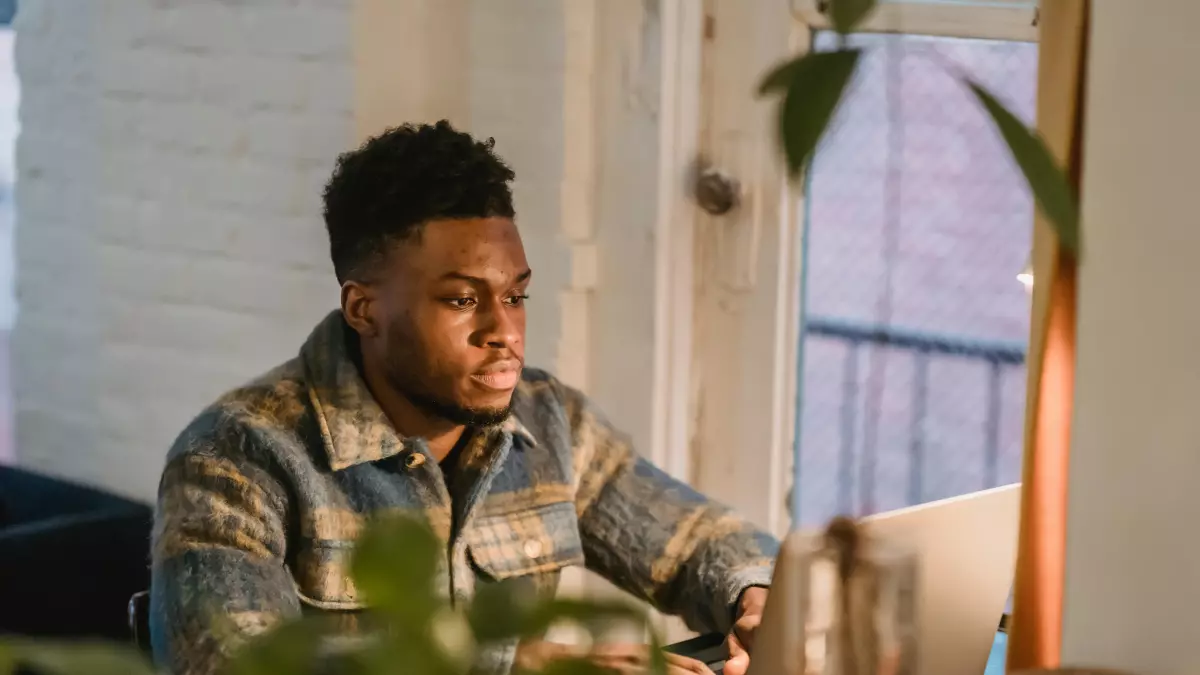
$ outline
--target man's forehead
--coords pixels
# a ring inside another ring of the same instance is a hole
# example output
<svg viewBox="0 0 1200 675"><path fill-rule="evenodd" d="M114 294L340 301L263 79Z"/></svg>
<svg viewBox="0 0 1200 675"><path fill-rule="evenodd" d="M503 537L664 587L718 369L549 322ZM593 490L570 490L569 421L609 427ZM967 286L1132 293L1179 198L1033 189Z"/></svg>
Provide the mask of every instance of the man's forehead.
<svg viewBox="0 0 1200 675"><path fill-rule="evenodd" d="M509 270L487 267L479 269L455 269L440 275L440 280L451 281L463 281L474 284L507 286L524 282L531 278L532 271L527 267L514 273Z"/></svg>
<svg viewBox="0 0 1200 675"><path fill-rule="evenodd" d="M519 236L516 224L511 218L501 217L489 217L485 218L437 219L426 222L422 227L423 237L434 241L458 241L466 239L485 241L501 242L514 240L519 241Z"/></svg>
<svg viewBox="0 0 1200 675"><path fill-rule="evenodd" d="M408 243L407 255L402 256L407 266L427 277L454 279L485 280L495 283L513 283L529 276L529 268L516 226L509 218L432 221L423 227L422 236Z"/></svg>

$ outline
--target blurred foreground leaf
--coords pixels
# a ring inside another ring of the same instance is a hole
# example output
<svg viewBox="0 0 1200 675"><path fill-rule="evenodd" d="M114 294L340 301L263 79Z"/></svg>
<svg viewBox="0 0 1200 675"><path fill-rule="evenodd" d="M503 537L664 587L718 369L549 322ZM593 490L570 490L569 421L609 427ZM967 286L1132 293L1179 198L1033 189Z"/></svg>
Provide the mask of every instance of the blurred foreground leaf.
<svg viewBox="0 0 1200 675"><path fill-rule="evenodd" d="M539 601L531 597L523 585L510 581L479 586L467 616L472 629L479 642L495 642L518 637L538 637L555 625L563 622L578 625L594 635L620 622L639 627L648 626L648 618L643 612L627 604L562 598L556 598Z"/></svg>
<svg viewBox="0 0 1200 675"><path fill-rule="evenodd" d="M667 666L666 653L656 630L650 630L651 656L651 672L657 675L666 675L667 671Z"/></svg>
<svg viewBox="0 0 1200 675"><path fill-rule="evenodd" d="M370 523L358 541L352 564L352 573L356 584L372 608L410 626L427 626L443 602L435 593L434 582L443 545L427 524L410 516L398 515L379 519Z"/></svg>
<svg viewBox="0 0 1200 675"><path fill-rule="evenodd" d="M252 639L236 653L230 667L230 675L305 675L316 672L322 645L322 624L314 620L297 620L285 624Z"/></svg>
<svg viewBox="0 0 1200 675"><path fill-rule="evenodd" d="M0 641L0 675L12 675L16 665L16 656L12 646L4 642Z"/></svg>
<svg viewBox="0 0 1200 675"><path fill-rule="evenodd" d="M523 635L540 635L556 624L565 622L580 626L594 636L612 627L614 623L623 622L639 628L649 627L649 617L642 611L630 605L619 602L604 602L563 598L555 598L540 603L524 618Z"/></svg>
<svg viewBox="0 0 1200 675"><path fill-rule="evenodd" d="M861 52L855 48L829 52L812 52L780 66L767 75L759 88L760 93L767 94L786 89L779 117L780 135L789 172L794 178L808 162L828 126L849 82L855 71Z"/></svg>
<svg viewBox="0 0 1200 675"><path fill-rule="evenodd" d="M843 35L851 33L876 7L876 0L829 0L829 15L834 28L837 32Z"/></svg>
<svg viewBox="0 0 1200 675"><path fill-rule="evenodd" d="M14 671L17 664L31 668L40 675L153 675L154 671L149 662L135 648L97 642L76 642L70 643L43 641L19 641L0 647L0 673L8 674Z"/></svg>
<svg viewBox="0 0 1200 675"><path fill-rule="evenodd" d="M343 667L329 672L363 675L463 675L469 671L472 653L447 654L426 634L397 631L362 644L360 648L348 653L344 662L338 662Z"/></svg>
<svg viewBox="0 0 1200 675"><path fill-rule="evenodd" d="M475 638L482 643L496 642L524 635L528 614L534 609L532 599L521 584L511 581L497 582L477 585L476 592L467 615L468 621Z"/></svg>
<svg viewBox="0 0 1200 675"><path fill-rule="evenodd" d="M536 675L612 675L613 671L592 662L584 658L572 658L551 662Z"/></svg>
<svg viewBox="0 0 1200 675"><path fill-rule="evenodd" d="M1077 257L1080 251L1079 220L1077 200L1066 176L1039 135L1027 127L989 92L975 82L968 80L967 84L992 118L1029 185L1038 205L1053 227L1062 245Z"/></svg>

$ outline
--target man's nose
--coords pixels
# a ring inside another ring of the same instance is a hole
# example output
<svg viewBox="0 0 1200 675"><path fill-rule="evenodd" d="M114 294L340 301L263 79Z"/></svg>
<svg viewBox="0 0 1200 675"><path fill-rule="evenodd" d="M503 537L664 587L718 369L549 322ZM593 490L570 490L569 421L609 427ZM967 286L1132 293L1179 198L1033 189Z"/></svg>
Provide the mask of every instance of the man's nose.
<svg viewBox="0 0 1200 675"><path fill-rule="evenodd" d="M483 342L485 346L498 349L509 348L521 341L520 327L513 316L513 310L507 305L502 302L496 302L488 313L488 322L483 334Z"/></svg>

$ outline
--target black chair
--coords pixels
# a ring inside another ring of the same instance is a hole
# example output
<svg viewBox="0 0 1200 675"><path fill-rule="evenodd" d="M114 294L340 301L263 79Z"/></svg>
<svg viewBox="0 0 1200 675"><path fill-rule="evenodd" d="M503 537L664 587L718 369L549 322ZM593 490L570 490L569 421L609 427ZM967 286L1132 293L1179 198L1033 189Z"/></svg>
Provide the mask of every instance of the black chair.
<svg viewBox="0 0 1200 675"><path fill-rule="evenodd" d="M128 624L134 643L143 653L150 654L151 650L149 627L149 591L139 591L132 596L128 603Z"/></svg>
<svg viewBox="0 0 1200 675"><path fill-rule="evenodd" d="M11 467L0 467L0 632L36 637L130 639L125 607L131 595L149 586L149 540L153 519L151 507L106 492Z"/></svg>

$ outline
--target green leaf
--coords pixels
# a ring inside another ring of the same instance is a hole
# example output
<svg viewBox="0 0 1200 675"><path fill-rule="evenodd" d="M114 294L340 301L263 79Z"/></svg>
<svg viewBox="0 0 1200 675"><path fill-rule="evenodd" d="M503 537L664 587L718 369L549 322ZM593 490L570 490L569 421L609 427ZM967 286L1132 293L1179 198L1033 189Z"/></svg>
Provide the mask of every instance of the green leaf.
<svg viewBox="0 0 1200 675"><path fill-rule="evenodd" d="M16 666L16 655L14 647L6 642L0 641L0 675L12 675Z"/></svg>
<svg viewBox="0 0 1200 675"><path fill-rule="evenodd" d="M429 640L430 646L438 658L438 662L455 671L467 671L475 657L476 640L473 635L471 626L462 612L445 606L434 618L429 627Z"/></svg>
<svg viewBox="0 0 1200 675"><path fill-rule="evenodd" d="M1038 205L1053 227L1062 245L1078 257L1080 249L1079 217L1076 197L1065 174L1056 161L1039 134L1028 128L990 93L977 83L968 80L967 84L992 118L1028 183Z"/></svg>
<svg viewBox="0 0 1200 675"><path fill-rule="evenodd" d="M74 643L28 641L9 645L7 656L9 662L5 664L0 656L0 666L5 665L11 666L17 663L30 667L40 674L51 675L153 675L153 668L140 652L133 648L91 641Z"/></svg>
<svg viewBox="0 0 1200 675"><path fill-rule="evenodd" d="M650 634L651 656L650 672L654 675L667 675L667 670L668 666L665 652L657 631L651 626Z"/></svg>
<svg viewBox="0 0 1200 675"><path fill-rule="evenodd" d="M763 79L758 88L758 94L761 96L781 90L786 90L793 79L793 74L805 57L803 56L783 62L770 71Z"/></svg>
<svg viewBox="0 0 1200 675"><path fill-rule="evenodd" d="M876 0L829 0L829 13L834 29L842 35L850 34L876 7Z"/></svg>
<svg viewBox="0 0 1200 675"><path fill-rule="evenodd" d="M809 161L828 126L858 63L861 52L856 49L828 52L816 52L805 55L791 64L785 98L780 111L780 133L790 174L795 177Z"/></svg>
<svg viewBox="0 0 1200 675"><path fill-rule="evenodd" d="M427 632L411 632L403 630L395 630L385 634L377 634L378 638L347 654L345 659L338 662L338 668L324 671L356 675L461 675L468 672L473 653L445 654Z"/></svg>
<svg viewBox="0 0 1200 675"><path fill-rule="evenodd" d="M564 622L580 625L594 635L617 622L626 622L638 626L646 625L647 618L643 612L627 604L563 598L555 598L536 601L519 582L509 581L479 586L467 617L477 640L482 643L500 641L512 638L538 637L555 624Z"/></svg>
<svg viewBox="0 0 1200 675"><path fill-rule="evenodd" d="M529 636L540 635L556 624L563 622L573 623L581 626L591 634L595 635L611 627L614 623L625 622L638 627L645 627L648 623L648 618L644 612L628 604L617 602L604 602L564 598L556 598L538 603L523 620L522 635Z"/></svg>
<svg viewBox="0 0 1200 675"><path fill-rule="evenodd" d="M475 596L468 611L468 621L475 637L480 643L494 642L522 636L530 613L534 608L529 596L520 584L511 580L477 585Z"/></svg>
<svg viewBox="0 0 1200 675"><path fill-rule="evenodd" d="M426 626L444 602L435 595L434 583L443 545L427 524L410 516L400 515L381 518L369 524L357 543L352 565L352 574L358 588L372 607L393 618L414 626Z"/></svg>
<svg viewBox="0 0 1200 675"><path fill-rule="evenodd" d="M585 658L571 658L553 661L540 671L538 675L612 675L613 671L597 664Z"/></svg>
<svg viewBox="0 0 1200 675"><path fill-rule="evenodd" d="M236 652L230 666L230 675L306 675L315 671L321 650L323 632L319 623L313 620L299 620L283 624L267 633L253 638Z"/></svg>

